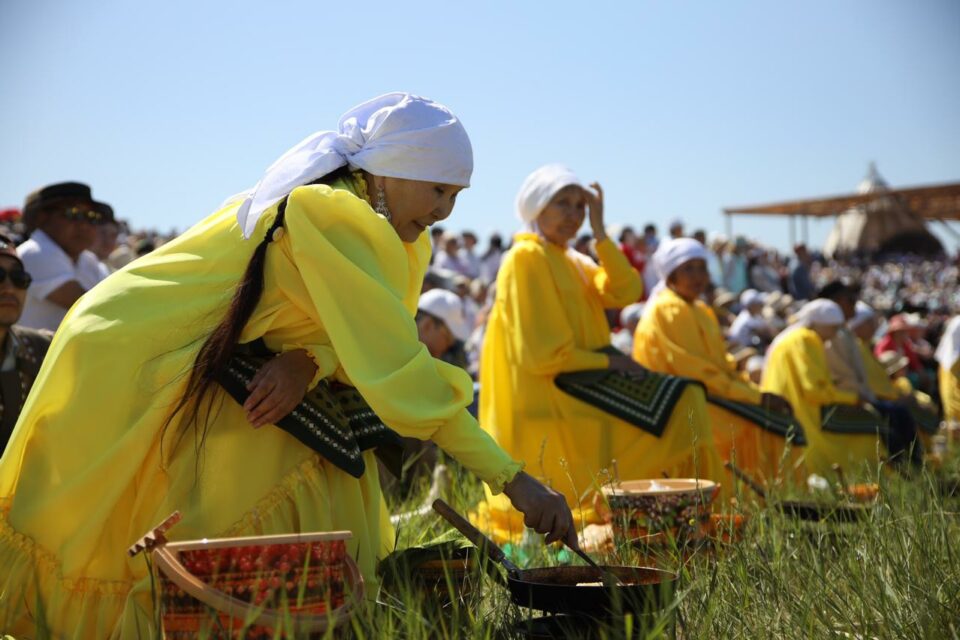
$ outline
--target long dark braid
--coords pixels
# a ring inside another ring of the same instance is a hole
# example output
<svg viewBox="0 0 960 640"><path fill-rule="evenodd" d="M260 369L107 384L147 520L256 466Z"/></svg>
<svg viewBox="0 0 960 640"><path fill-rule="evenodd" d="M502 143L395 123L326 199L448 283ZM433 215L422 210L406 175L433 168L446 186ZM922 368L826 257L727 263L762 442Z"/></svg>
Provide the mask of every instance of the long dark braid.
<svg viewBox="0 0 960 640"><path fill-rule="evenodd" d="M235 350L242 332L256 308L263 294L266 253L275 233L284 223L287 197L279 203L277 216L256 248L235 291L225 316L205 340L196 357L183 394L164 424L163 434L176 417L185 411L187 419L183 420L174 445L175 450L189 429L193 427L195 438L195 448L198 454L202 450L214 410L214 394L210 392L217 386L219 377L224 373ZM350 176L349 168L344 167L310 184L330 184Z"/></svg>

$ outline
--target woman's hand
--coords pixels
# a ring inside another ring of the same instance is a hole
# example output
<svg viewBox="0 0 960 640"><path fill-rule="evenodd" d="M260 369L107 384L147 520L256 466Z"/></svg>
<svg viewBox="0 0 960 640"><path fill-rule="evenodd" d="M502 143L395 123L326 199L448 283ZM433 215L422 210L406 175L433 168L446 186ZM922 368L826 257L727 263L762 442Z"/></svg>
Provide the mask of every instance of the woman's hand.
<svg viewBox="0 0 960 640"><path fill-rule="evenodd" d="M297 349L278 355L264 364L247 386L250 394L242 408L247 412L247 420L257 429L265 424L273 424L293 410L304 399L308 386L316 374L317 367L305 350Z"/></svg>
<svg viewBox="0 0 960 640"><path fill-rule="evenodd" d="M524 514L525 525L546 536L547 544L563 539L570 548L579 548L576 527L570 510L563 495L542 484L527 473L520 471L515 478L504 486L504 492L517 510Z"/></svg>
<svg viewBox="0 0 960 640"><path fill-rule="evenodd" d="M640 378L644 378L649 371L630 357L625 355L610 355L608 369L628 374Z"/></svg>
<svg viewBox="0 0 960 640"><path fill-rule="evenodd" d="M604 240L607 238L604 222L604 197L603 190L597 181L589 185L590 189L584 189L586 196L589 209L589 219L593 236L597 242Z"/></svg>

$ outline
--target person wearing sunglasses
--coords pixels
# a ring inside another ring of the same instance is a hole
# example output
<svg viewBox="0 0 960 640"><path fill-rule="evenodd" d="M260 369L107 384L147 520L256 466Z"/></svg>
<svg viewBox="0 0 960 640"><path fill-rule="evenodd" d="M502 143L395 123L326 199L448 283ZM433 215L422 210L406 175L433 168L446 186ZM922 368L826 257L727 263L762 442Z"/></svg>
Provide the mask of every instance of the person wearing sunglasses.
<svg viewBox="0 0 960 640"><path fill-rule="evenodd" d="M17 326L31 281L31 276L25 269L12 240L0 233L0 455L4 450L18 418L24 402L36 378L52 337L50 332Z"/></svg>
<svg viewBox="0 0 960 640"><path fill-rule="evenodd" d="M17 249L26 269L33 275L33 284L28 293L21 323L28 327L55 331L70 307L86 292L105 277L99 260L91 250L98 240L98 227L113 219L112 210L108 205L94 200L89 186L74 181L46 186L30 194L27 198L24 210L28 225L34 228L31 237Z"/></svg>

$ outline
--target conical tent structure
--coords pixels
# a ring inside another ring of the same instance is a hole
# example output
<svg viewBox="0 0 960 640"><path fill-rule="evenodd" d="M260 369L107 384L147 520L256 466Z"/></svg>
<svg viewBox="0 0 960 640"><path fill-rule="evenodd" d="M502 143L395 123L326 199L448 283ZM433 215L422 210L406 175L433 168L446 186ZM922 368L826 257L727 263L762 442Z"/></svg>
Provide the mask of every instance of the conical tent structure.
<svg viewBox="0 0 960 640"><path fill-rule="evenodd" d="M838 216L824 247L824 253L829 257L857 254L908 253L923 255L935 255L943 252L943 245L927 228L924 219L910 210L896 195L883 196L891 190L878 171L872 162L867 175L857 188L860 195L872 194L877 196L869 201L849 209Z"/></svg>

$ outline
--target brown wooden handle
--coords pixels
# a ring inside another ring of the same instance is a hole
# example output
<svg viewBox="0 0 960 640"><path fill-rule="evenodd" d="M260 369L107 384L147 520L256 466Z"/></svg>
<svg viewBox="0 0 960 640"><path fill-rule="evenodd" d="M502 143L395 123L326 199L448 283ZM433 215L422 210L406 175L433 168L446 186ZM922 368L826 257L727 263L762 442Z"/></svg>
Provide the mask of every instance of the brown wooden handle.
<svg viewBox="0 0 960 640"><path fill-rule="evenodd" d="M766 500L766 493L763 487L748 474L729 461L726 461L724 465L726 469L732 472L735 477L745 483L763 499Z"/></svg>
<svg viewBox="0 0 960 640"><path fill-rule="evenodd" d="M481 551L497 562L501 564L512 574L519 574L519 568L508 559L502 549L498 546L442 499L438 499L433 502L432 506L435 511L462 534Z"/></svg>
<svg viewBox="0 0 960 640"><path fill-rule="evenodd" d="M344 562L345 582L350 594L343 605L324 614L291 613L285 610L266 609L262 606L241 600L215 588L188 571L181 562L178 553L164 545L153 550L153 557L159 570L169 579L187 594L218 612L226 614L232 618L277 629L292 629L300 633L321 633L346 622L354 615L356 607L364 602L365 584L358 566L352 557L345 555Z"/></svg>

